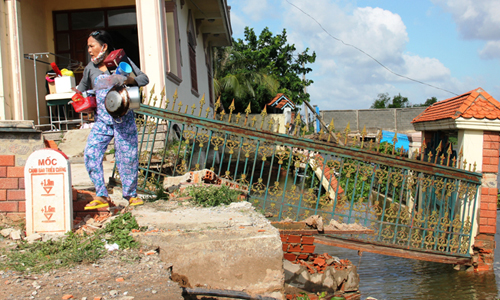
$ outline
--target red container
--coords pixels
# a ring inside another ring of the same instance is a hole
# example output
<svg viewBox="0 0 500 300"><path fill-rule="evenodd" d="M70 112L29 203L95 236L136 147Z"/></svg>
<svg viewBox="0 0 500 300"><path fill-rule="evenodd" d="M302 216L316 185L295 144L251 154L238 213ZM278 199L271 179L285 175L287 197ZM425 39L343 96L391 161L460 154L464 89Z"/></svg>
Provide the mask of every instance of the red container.
<svg viewBox="0 0 500 300"><path fill-rule="evenodd" d="M124 50L123 49L119 49L113 51L105 58L104 63L108 69L114 69L118 66L120 62L125 60L127 57Z"/></svg>
<svg viewBox="0 0 500 300"><path fill-rule="evenodd" d="M72 98L73 101L71 103L76 113L89 113L94 111L97 106L96 100L96 96L91 96L83 97L80 93L76 93Z"/></svg>

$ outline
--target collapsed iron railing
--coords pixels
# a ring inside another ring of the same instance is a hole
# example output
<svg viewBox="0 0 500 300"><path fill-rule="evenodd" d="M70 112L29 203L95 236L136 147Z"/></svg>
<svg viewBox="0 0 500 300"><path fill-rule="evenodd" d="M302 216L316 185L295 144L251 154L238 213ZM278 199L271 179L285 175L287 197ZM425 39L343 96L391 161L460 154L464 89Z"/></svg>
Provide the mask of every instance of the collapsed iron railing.
<svg viewBox="0 0 500 300"><path fill-rule="evenodd" d="M295 129L291 130L290 125L283 126L289 134L279 133L281 124L263 114L259 124L246 113L245 120L239 115L218 115L208 118L209 111L202 117L203 101L197 117L193 115L196 107L191 107L191 115L187 114L188 107L181 113L182 103L176 111L143 105L136 112L139 135L140 171L139 189L151 193L163 186L165 178L183 175L187 172L209 169L227 184L246 192L248 200L273 220L302 220L313 215L320 215L327 224L332 220L343 226L355 225L363 233L351 235L349 239L427 252L469 257L472 237L472 225L476 217L477 191L481 181L481 174L444 165L383 154L376 151L339 146L329 142L330 138L326 137L322 140L314 140L299 136L301 129L297 121ZM455 158L452 164L460 166L462 162ZM119 180L119 176L114 172L113 176Z"/></svg>

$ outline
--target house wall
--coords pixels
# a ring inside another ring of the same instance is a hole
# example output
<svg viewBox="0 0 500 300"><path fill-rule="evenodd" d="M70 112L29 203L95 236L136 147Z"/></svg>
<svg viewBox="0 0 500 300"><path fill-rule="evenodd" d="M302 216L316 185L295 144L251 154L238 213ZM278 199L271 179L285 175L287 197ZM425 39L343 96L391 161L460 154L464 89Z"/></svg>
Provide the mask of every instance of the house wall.
<svg viewBox="0 0 500 300"><path fill-rule="evenodd" d="M191 91L191 84L188 43L187 36L189 10L195 11L197 9L187 0L181 9L180 1L177 0L177 10L179 26L179 31L181 54L181 68L182 80L180 84L177 84L169 79L166 80L166 95L172 102L172 97L176 89L178 90L178 98L177 102L182 101L184 108L187 104L190 108L194 104L199 109L199 103L204 93L205 95L205 103L202 110L205 111L209 104L210 95L209 94L209 85L207 73L207 68L205 58L205 52L203 39L203 35L197 30L196 62L198 85L198 95L193 94ZM209 55L211 56L211 50L208 46Z"/></svg>
<svg viewBox="0 0 500 300"><path fill-rule="evenodd" d="M197 40L196 53L198 93L192 93L191 84L187 32L189 10L196 12L196 8L191 2L176 0L180 42L182 79L180 83L166 79L168 53L164 2L160 0L90 0L86 1L74 0L25 0L21 1L11 0L6 2L17 3L19 10L20 33L17 39L22 40L20 54L26 53L55 52L52 15L53 11L85 9L134 5L146 9L138 18L142 18L143 23L138 25L140 43L143 48L141 52L141 66L146 73L151 72L150 83L145 90L146 92L155 85L155 93L160 99L160 92L165 86L167 97L171 100L174 93L178 89L178 103L182 101L183 107L196 105L198 110L201 98L205 93L205 100L204 111L210 104L209 85L213 83L209 81L207 74L210 67L207 67L206 58L211 56L211 48L197 28ZM12 48L8 40L2 39L1 44L1 56L0 67L3 71L0 77L0 83L3 82L0 92L0 119L28 119L37 121L37 95L35 85L35 73L33 61L27 60L21 57L19 70L12 61ZM38 85L38 107L42 124L48 121L42 117L49 115L45 100L46 91L45 84L45 72L51 69L48 64L36 63L36 85ZM20 72L19 80L21 88L16 88L15 78L5 70L6 66L10 72ZM17 91L23 102L10 100L10 96ZM0 28L3 34L8 31L9 20L5 21L6 26ZM7 11L13 7L6 4L2 7L2 12ZM25 107L25 111L18 109L19 105ZM6 18L10 15L5 13L0 18ZM55 57L49 57L48 61L53 61ZM151 31L151 23L156 27ZM143 29L141 34L141 25Z"/></svg>

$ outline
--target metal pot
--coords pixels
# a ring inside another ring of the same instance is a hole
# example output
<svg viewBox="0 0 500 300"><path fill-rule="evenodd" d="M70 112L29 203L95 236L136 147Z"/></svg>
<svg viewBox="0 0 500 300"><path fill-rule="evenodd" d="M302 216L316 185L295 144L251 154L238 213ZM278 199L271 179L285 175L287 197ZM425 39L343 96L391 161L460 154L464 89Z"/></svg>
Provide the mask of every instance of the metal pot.
<svg viewBox="0 0 500 300"><path fill-rule="evenodd" d="M142 97L141 98L140 88L136 86L132 87L127 87L124 85L114 85L108 92L105 98L105 107L108 113L114 118L119 118L124 116L129 110L138 109L140 105Z"/></svg>

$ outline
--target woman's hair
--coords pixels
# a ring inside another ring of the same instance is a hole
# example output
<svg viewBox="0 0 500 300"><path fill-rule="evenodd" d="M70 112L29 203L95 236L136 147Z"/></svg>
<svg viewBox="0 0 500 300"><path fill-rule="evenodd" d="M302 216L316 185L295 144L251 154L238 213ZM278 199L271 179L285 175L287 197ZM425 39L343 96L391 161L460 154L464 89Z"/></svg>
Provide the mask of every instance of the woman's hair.
<svg viewBox="0 0 500 300"><path fill-rule="evenodd" d="M90 33L89 37L93 37L100 45L107 44L108 46L108 52L115 50L113 40L111 34L106 31L102 30L98 30L91 33Z"/></svg>

